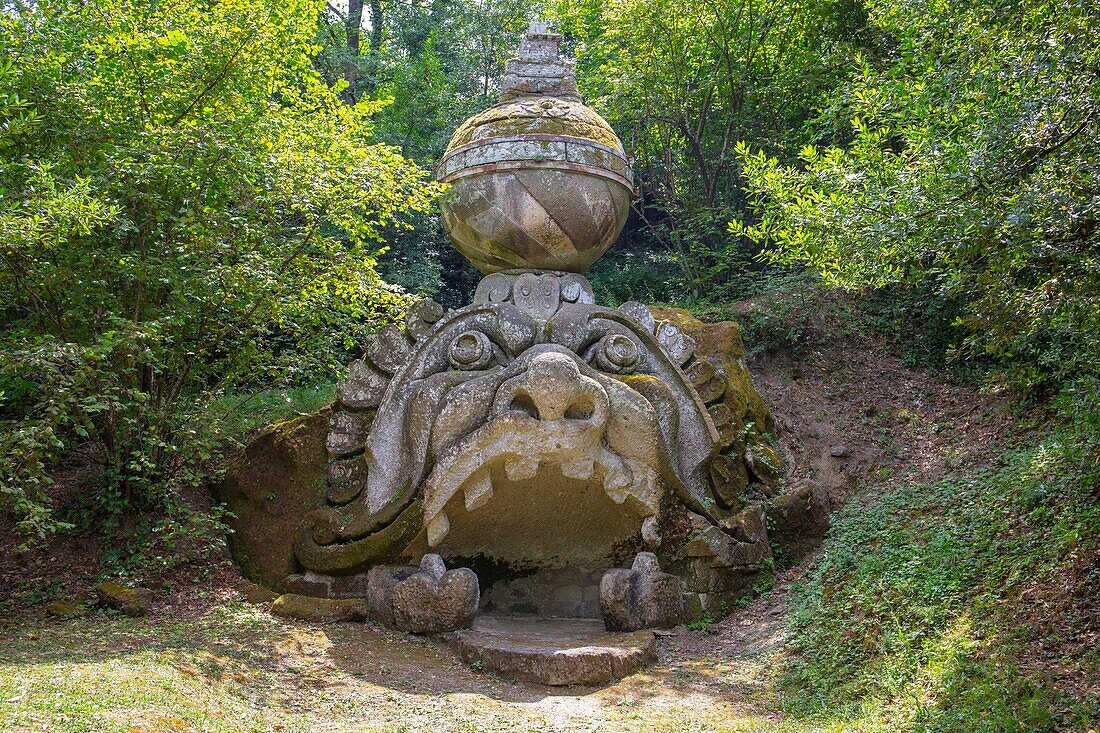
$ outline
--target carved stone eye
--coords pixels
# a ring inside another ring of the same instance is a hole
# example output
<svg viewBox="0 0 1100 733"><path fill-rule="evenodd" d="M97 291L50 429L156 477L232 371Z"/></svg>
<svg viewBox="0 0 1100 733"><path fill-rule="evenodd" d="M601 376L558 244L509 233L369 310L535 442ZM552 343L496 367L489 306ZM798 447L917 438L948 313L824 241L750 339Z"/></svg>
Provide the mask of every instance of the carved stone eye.
<svg viewBox="0 0 1100 733"><path fill-rule="evenodd" d="M460 370L475 370L482 369L489 365L493 358L493 352L491 344L487 336L481 332L473 331L465 331L452 340L448 350L448 358L451 365Z"/></svg>
<svg viewBox="0 0 1100 733"><path fill-rule="evenodd" d="M611 334L604 337L598 344L593 357L596 366L603 371L619 374L631 373L639 361L639 351L635 342L631 339L620 334Z"/></svg>

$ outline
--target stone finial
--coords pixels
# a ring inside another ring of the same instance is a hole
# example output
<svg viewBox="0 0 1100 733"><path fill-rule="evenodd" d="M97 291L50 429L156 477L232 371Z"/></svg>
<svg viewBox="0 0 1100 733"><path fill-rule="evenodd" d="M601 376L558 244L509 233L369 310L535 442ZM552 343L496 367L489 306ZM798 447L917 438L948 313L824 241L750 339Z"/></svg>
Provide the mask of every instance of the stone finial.
<svg viewBox="0 0 1100 733"><path fill-rule="evenodd" d="M515 57L506 62L500 97L502 103L526 97L550 97L577 102L581 101L576 82L574 62L561 58L559 52L562 36L548 31L547 24L543 22L532 22L518 48Z"/></svg>

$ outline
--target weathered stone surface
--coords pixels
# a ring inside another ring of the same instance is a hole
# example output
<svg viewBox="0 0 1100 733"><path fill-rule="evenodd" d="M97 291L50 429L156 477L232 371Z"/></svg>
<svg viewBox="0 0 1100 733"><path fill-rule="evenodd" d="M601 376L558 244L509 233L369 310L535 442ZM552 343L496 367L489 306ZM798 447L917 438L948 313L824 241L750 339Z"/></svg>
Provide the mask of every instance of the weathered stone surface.
<svg viewBox="0 0 1100 733"><path fill-rule="evenodd" d="M326 447L330 455L335 458L343 458L361 452L364 448L366 439L367 421L358 414L342 410L331 412L329 423L329 430L326 442Z"/></svg>
<svg viewBox="0 0 1100 733"><path fill-rule="evenodd" d="M768 542L741 542L731 537L717 526L709 526L696 535L680 549L678 556L682 558L705 558L711 567L716 567L755 570L771 554Z"/></svg>
<svg viewBox="0 0 1100 733"><path fill-rule="evenodd" d="M271 613L280 617L311 621L363 621L369 616L367 602L363 599L335 599L319 598L294 594L283 594L274 601L271 608Z"/></svg>
<svg viewBox="0 0 1100 733"><path fill-rule="evenodd" d="M372 365L385 374L391 376L397 372L410 358L411 344L402 331L392 324L388 324L377 332L368 337L365 348L365 355Z"/></svg>
<svg viewBox="0 0 1100 733"><path fill-rule="evenodd" d="M644 552L637 555L630 569L612 569L605 573L600 584L600 611L608 631L631 631L647 628L669 628L679 625L683 620L684 610L680 578L661 571L657 557L652 553Z"/></svg>
<svg viewBox="0 0 1100 733"><path fill-rule="evenodd" d="M726 518L722 521L721 526L725 531L741 542L765 544L769 541L766 527L765 512L763 506L750 506L737 514Z"/></svg>
<svg viewBox="0 0 1100 733"><path fill-rule="evenodd" d="M498 581L482 594L481 612L500 615L578 618L590 618L599 619L599 583L604 571L570 567L542 571L520 577Z"/></svg>
<svg viewBox="0 0 1100 733"><path fill-rule="evenodd" d="M430 299L421 299L414 303L407 312L405 322L406 329L409 335L418 342L426 338L431 331L444 315L442 305Z"/></svg>
<svg viewBox="0 0 1100 733"><path fill-rule="evenodd" d="M745 458L746 465L750 473L759 480L767 484L775 486L782 474L782 460L776 450L770 445L762 440L756 440L746 447Z"/></svg>
<svg viewBox="0 0 1100 733"><path fill-rule="evenodd" d="M298 571L294 555L295 535L305 515L325 505L325 477L328 459L325 443L330 407L308 416L274 425L252 440L243 451L230 460L224 479L214 486L215 497L230 511L233 531L227 538L234 558L247 578L266 587L281 590L286 577Z"/></svg>
<svg viewBox="0 0 1100 733"><path fill-rule="evenodd" d="M828 498L823 490L813 485L807 485L769 501L766 511L771 528L770 539L775 548L778 559L783 566L793 566L820 545L830 525L830 507Z"/></svg>
<svg viewBox="0 0 1100 733"><path fill-rule="evenodd" d="M626 676L657 660L654 632L646 630L629 633L608 633L599 621L570 619L523 619L479 617L471 629L448 634L444 639L470 665L517 680L549 685L601 685Z"/></svg>
<svg viewBox="0 0 1100 733"><path fill-rule="evenodd" d="M404 565L379 565L370 569L368 576L368 587L367 598L370 617L391 626L394 625L393 600L393 591L398 584L419 571L418 566Z"/></svg>
<svg viewBox="0 0 1100 733"><path fill-rule="evenodd" d="M288 593L300 595L334 599L359 598L366 598L368 594L368 574L362 573L339 577L325 575L309 571L304 573L287 576L284 585Z"/></svg>
<svg viewBox="0 0 1100 733"><path fill-rule="evenodd" d="M129 588L109 581L98 584L95 589L98 600L101 606L119 611L127 616L136 617L146 616L152 610L153 598L151 591L141 588Z"/></svg>
<svg viewBox="0 0 1100 733"><path fill-rule="evenodd" d="M392 593L393 623L397 628L415 633L436 633L464 628L471 624L477 612L479 601L479 589L477 576L467 568L459 568L448 571L442 558L436 554L427 554L422 559L419 571L395 584Z"/></svg>
<svg viewBox="0 0 1100 733"><path fill-rule="evenodd" d="M340 381L337 386L337 393L339 404L348 410L355 411L372 410L378 407L389 381L389 377L364 359L360 359L349 364L344 381ZM346 452L352 452L361 448L352 448Z"/></svg>

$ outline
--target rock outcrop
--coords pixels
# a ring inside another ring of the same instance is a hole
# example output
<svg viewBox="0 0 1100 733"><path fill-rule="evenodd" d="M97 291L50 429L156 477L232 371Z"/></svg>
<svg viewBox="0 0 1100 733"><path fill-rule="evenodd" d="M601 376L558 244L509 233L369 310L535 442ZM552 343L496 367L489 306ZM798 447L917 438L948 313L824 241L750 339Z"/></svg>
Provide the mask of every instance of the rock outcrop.
<svg viewBox="0 0 1100 733"><path fill-rule="evenodd" d="M223 480L213 487L215 496L232 514L230 521L233 530L228 539L234 558L247 578L263 586L281 591L286 590L285 580L299 570L293 551L295 533L305 514L324 505L325 481L329 458L325 445L331 408L327 407L313 414L271 426L249 442L245 449L231 460Z"/></svg>

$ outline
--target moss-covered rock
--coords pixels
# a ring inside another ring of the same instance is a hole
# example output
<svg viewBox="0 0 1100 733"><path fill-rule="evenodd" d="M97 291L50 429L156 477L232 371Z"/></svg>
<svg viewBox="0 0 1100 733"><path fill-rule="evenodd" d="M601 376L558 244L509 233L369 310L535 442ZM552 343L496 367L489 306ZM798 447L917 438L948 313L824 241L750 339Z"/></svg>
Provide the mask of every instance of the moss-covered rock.
<svg viewBox="0 0 1100 733"><path fill-rule="evenodd" d="M763 485L764 492L770 495L783 475L782 459L768 441L774 430L774 417L755 386L746 363L746 353L738 324L734 322L705 323L683 308L651 308L655 319L670 321L695 341L695 361L687 370L701 396L707 403L723 444L721 454L711 463L711 479L718 501L731 511L743 507L743 493L750 480L754 479Z"/></svg>
<svg viewBox="0 0 1100 733"><path fill-rule="evenodd" d="M153 600L152 594L149 590L141 588L128 588L109 581L96 585L96 593L101 606L119 611L128 616L135 617L145 616L152 610Z"/></svg>
<svg viewBox="0 0 1100 733"><path fill-rule="evenodd" d="M820 487L807 485L779 496L769 502L766 509L770 539L778 562L783 567L793 566L807 555L820 546L830 525L830 507L828 497Z"/></svg>
<svg viewBox="0 0 1100 733"><path fill-rule="evenodd" d="M273 603L271 609L272 614L285 618L313 621L361 621L368 618L368 605L366 599L330 599L292 594L285 594L278 597Z"/></svg>
<svg viewBox="0 0 1100 733"><path fill-rule="evenodd" d="M281 590L284 579L299 570L296 564L293 545L298 527L309 512L324 505L325 479L329 458L325 445L331 408L326 407L310 415L274 425L255 438L231 461L224 480L214 487L216 497L225 504L233 516L230 521L233 531L229 538L231 550L246 577L264 586Z"/></svg>
<svg viewBox="0 0 1100 733"><path fill-rule="evenodd" d="M655 318L669 321L680 328L696 342L695 354L697 359L712 359L719 365L726 378L726 389L722 401L730 411L734 420L743 425L751 422L759 433L774 431L774 418L754 384L746 363L746 354L739 325L730 321L708 323L701 321L685 309L669 307L651 309Z"/></svg>
<svg viewBox="0 0 1100 733"><path fill-rule="evenodd" d="M56 601L47 605L45 611L48 616L64 619L79 617L86 615L89 609L83 604L71 601Z"/></svg>

